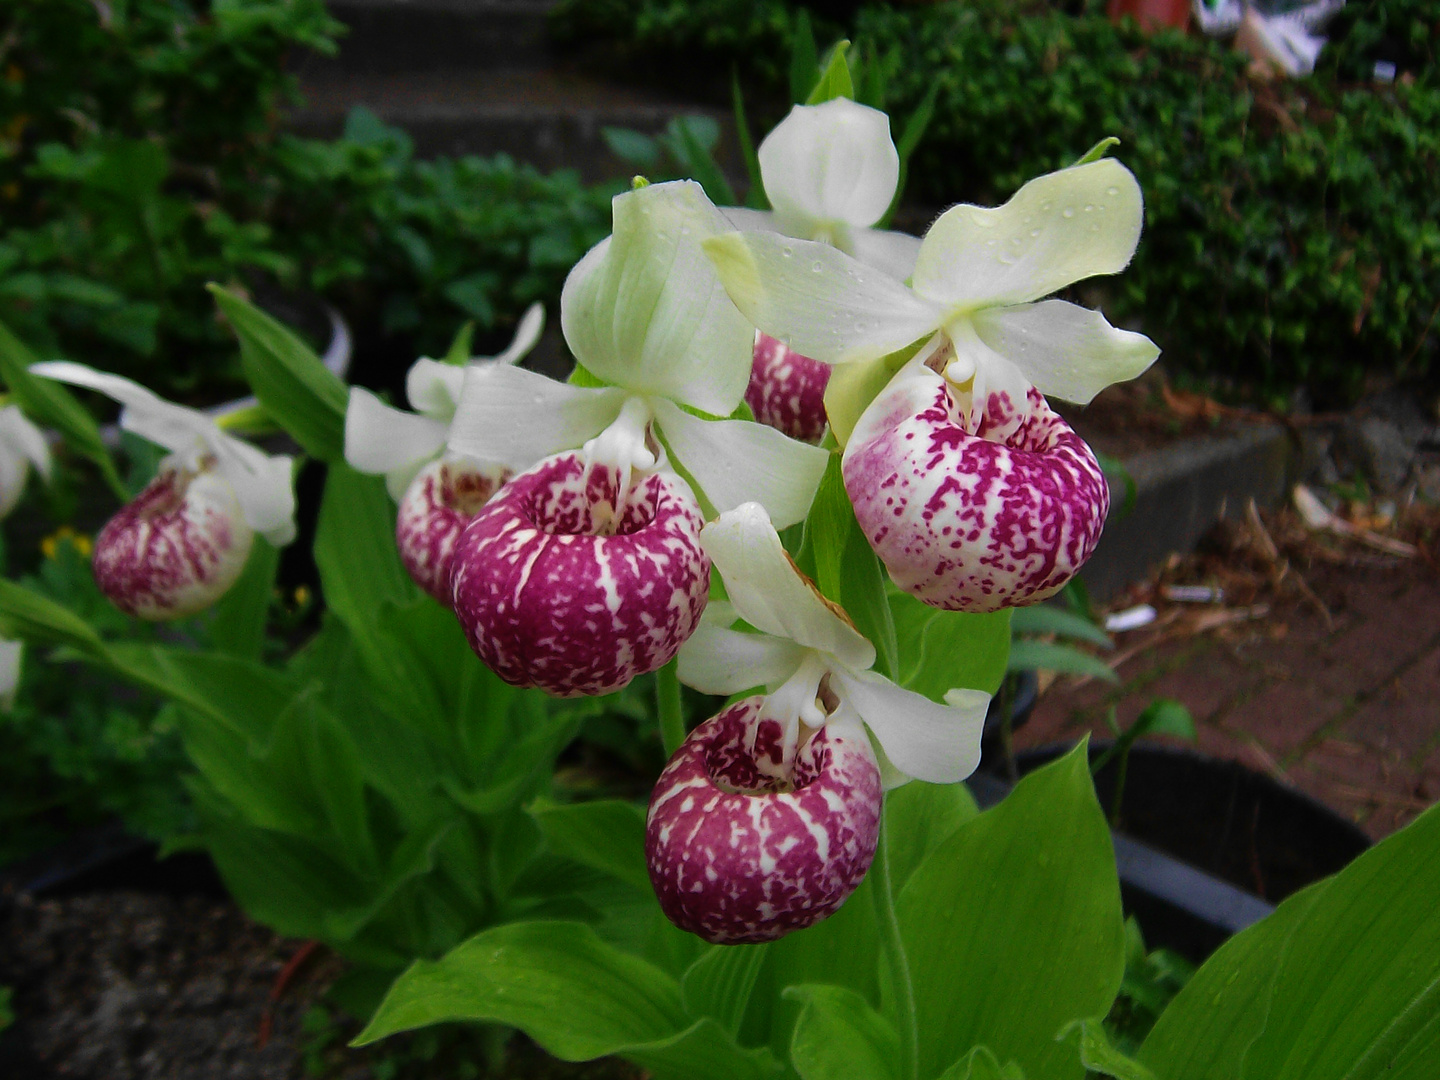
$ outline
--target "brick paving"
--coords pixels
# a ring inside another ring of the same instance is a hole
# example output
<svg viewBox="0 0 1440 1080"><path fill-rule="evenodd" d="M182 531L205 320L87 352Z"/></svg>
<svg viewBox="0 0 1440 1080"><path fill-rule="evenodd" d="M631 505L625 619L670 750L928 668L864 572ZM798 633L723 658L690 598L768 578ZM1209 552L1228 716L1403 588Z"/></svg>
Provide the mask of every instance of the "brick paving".
<svg viewBox="0 0 1440 1080"><path fill-rule="evenodd" d="M1058 679L1045 690L1029 723L1016 734L1017 749L1075 737L1087 730L1106 738L1105 714L1112 706L1124 725L1157 696L1175 698L1188 706L1196 722L1199 750L1262 769L1330 805L1379 838L1399 828L1440 797L1440 572L1423 557L1386 563L1361 556L1362 565L1321 564L1306 571L1306 580L1331 615L1329 624L1315 603L1295 594L1272 599L1264 615L1196 633L1197 607L1153 601L1161 616L1151 627L1115 636L1120 685ZM1128 600L1151 600L1155 590L1137 589ZM1184 566L1168 580L1185 578Z"/></svg>

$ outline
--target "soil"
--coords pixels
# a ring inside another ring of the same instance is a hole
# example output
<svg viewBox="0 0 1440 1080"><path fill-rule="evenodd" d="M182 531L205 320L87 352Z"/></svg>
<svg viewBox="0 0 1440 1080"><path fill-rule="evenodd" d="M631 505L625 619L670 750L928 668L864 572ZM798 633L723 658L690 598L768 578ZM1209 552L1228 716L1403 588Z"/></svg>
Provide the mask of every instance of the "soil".
<svg viewBox="0 0 1440 1080"><path fill-rule="evenodd" d="M0 984L12 987L16 1024L0 1034L0 1076L8 1080L302 1080L430 1080L435 1077L516 1080L638 1080L639 1071L616 1059L574 1066L556 1061L521 1036L512 1037L495 1069L485 1068L484 1041L477 1029L454 1025L390 1039L365 1050L346 1049L360 1025L325 1003L325 989L345 970L341 960L316 949L275 1001L271 998L279 975L305 943L281 937L246 918L232 902L196 895L178 897L120 890L49 899L18 895L0 925Z"/></svg>

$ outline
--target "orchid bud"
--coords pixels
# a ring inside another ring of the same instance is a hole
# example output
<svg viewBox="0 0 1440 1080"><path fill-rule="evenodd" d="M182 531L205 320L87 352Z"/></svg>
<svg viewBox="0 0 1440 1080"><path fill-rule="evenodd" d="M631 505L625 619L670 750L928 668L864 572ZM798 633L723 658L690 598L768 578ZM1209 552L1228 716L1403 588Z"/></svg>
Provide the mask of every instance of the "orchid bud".
<svg viewBox="0 0 1440 1080"><path fill-rule="evenodd" d="M753 363L745 400L757 421L774 428L793 439L817 444L823 436L827 425L824 396L832 370L830 366L797 353L775 338L757 332L753 353Z"/></svg>
<svg viewBox="0 0 1440 1080"><path fill-rule="evenodd" d="M710 562L698 540L704 521L689 485L667 470L641 471L612 462L589 462L582 452L562 452L511 479L470 522L456 543L451 563L452 606L474 650L506 683L539 688L559 697L607 694L668 662L696 627L708 595Z"/></svg>
<svg viewBox="0 0 1440 1080"><path fill-rule="evenodd" d="M487 466L462 457L449 456L431 461L411 481L399 503L396 528L397 545L403 564L413 580L440 603L449 605L451 598L450 565L455 544L466 526L510 476L510 471L501 466Z"/></svg>
<svg viewBox="0 0 1440 1080"><path fill-rule="evenodd" d="M1003 394L992 395L981 407L944 377L919 362L902 371L859 420L843 457L843 478L859 524L896 584L929 605L949 610L983 612L1038 602L1058 592L1077 572L1095 548L1109 510L1109 486L1091 450L1033 387L1022 407Z"/></svg>
<svg viewBox="0 0 1440 1080"><path fill-rule="evenodd" d="M764 942L817 923L835 912L863 880L876 850L882 801L881 777L875 756L860 721L825 723L787 755L784 724L765 715L763 697L755 696L731 706L697 727L672 757L654 789L647 816L646 853L651 881L665 915L676 925L714 943Z"/></svg>
<svg viewBox="0 0 1440 1080"><path fill-rule="evenodd" d="M254 540L254 531L246 522L235 489L204 463L197 472L168 457L156 478L106 524L94 541L93 568L97 586L120 610L143 619L162 620L188 616L209 607L232 586L242 572Z"/></svg>

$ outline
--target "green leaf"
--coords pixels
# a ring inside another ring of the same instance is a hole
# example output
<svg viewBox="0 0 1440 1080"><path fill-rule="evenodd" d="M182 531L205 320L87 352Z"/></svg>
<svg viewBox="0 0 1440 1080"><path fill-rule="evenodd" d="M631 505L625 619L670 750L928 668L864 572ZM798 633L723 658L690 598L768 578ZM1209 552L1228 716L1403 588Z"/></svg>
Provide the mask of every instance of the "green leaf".
<svg viewBox="0 0 1440 1080"><path fill-rule="evenodd" d="M564 922L518 922L481 932L436 961L418 961L400 976L354 1045L365 1045L393 1033L451 1020L500 1022L523 1030L548 1051L563 1060L578 1061L613 1054L630 1047L670 1039L688 1027L678 984L656 967L603 943L588 925Z"/></svg>
<svg viewBox="0 0 1440 1080"><path fill-rule="evenodd" d="M1053 605L1039 604L1014 609L1011 620L1011 629L1014 634L1041 634L1052 633L1060 637L1084 640L1106 648L1113 648L1113 641L1102 627L1078 614Z"/></svg>
<svg viewBox="0 0 1440 1080"><path fill-rule="evenodd" d="M654 1080L766 1080L784 1075L786 1071L767 1048L743 1049L712 1019L705 1017L680 1034L669 1039L616 1051L620 1055L648 1070Z"/></svg>
<svg viewBox="0 0 1440 1080"><path fill-rule="evenodd" d="M901 1051L900 1040L892 1025L855 992L835 986L808 984L788 987L782 995L787 999L802 1002L803 1007L793 1032L790 1051L791 1062L803 1080L903 1080L900 1073Z"/></svg>
<svg viewBox="0 0 1440 1080"><path fill-rule="evenodd" d="M668 126L668 135L676 151L675 156L689 172L691 178L700 183L706 194L715 204L725 206L735 205L738 201L726 176L715 160L711 148L718 137L718 130L710 137L714 123L709 117L698 115L674 118Z"/></svg>
<svg viewBox="0 0 1440 1080"><path fill-rule="evenodd" d="M1082 155L1073 162L1070 167L1076 167L1097 161L1105 157L1111 148L1120 144L1121 139L1112 136L1101 139Z"/></svg>
<svg viewBox="0 0 1440 1080"><path fill-rule="evenodd" d="M642 807L620 800L601 800L569 805L532 806L529 812L538 825L550 849L559 855L612 876L648 893L651 887L644 854L645 812Z"/></svg>
<svg viewBox="0 0 1440 1080"><path fill-rule="evenodd" d="M765 192L756 150L748 123L738 71L732 68L732 100L737 139L749 181L745 205L754 209L767 210L771 207Z"/></svg>
<svg viewBox="0 0 1440 1080"><path fill-rule="evenodd" d="M1225 1019L1244 999L1261 1000L1271 978L1268 1013L1261 1024L1248 1023L1252 1038L1230 1059L1242 1063L1241 1076L1279 1080L1421 1080L1432 1076L1440 1053L1440 905L1440 810L1432 809L1364 854L1326 884L1288 899L1273 915L1243 933L1202 968L1161 1017L1140 1055L1143 1061L1168 1080L1200 1075L1193 1063L1213 1054L1204 1043L1238 1043Z"/></svg>
<svg viewBox="0 0 1440 1080"><path fill-rule="evenodd" d="M1063 674L1084 675L1098 678L1111 683L1118 683L1119 677L1111 666L1098 658L1067 645L1034 641L1015 641L1011 647L1008 668L1015 671L1030 669L1051 671Z"/></svg>
<svg viewBox="0 0 1440 1080"><path fill-rule="evenodd" d="M893 614L901 659L900 684L936 701L943 701L945 692L954 687L967 687L995 694L1003 678L1011 652L1010 608L991 613L944 612L931 607L893 587L889 591L889 605Z"/></svg>
<svg viewBox="0 0 1440 1080"><path fill-rule="evenodd" d="M850 46L850 41L842 40L835 44L830 53L824 69L805 102L806 105L814 106L838 98L854 99L855 94L853 82L846 55Z"/></svg>
<svg viewBox="0 0 1440 1080"><path fill-rule="evenodd" d="M893 889L898 893L916 870L933 851L979 813L973 797L964 784L933 784L921 781L912 781L887 793L884 804Z"/></svg>
<svg viewBox="0 0 1440 1080"><path fill-rule="evenodd" d="M899 168L896 191L889 207L877 225L881 228L888 228L902 200L908 177L908 164L924 135L933 117L940 85L933 82L920 103L908 118L897 145Z"/></svg>
<svg viewBox="0 0 1440 1080"><path fill-rule="evenodd" d="M86 622L67 608L13 581L0 578L0 636L37 645L55 645L68 646L86 654L103 655L105 647L97 632Z"/></svg>
<svg viewBox="0 0 1440 1080"><path fill-rule="evenodd" d="M881 566L857 522L842 478L840 455L832 452L805 525L805 542L811 547L816 571L816 583L822 594L839 604L850 617L859 632L875 646L877 654L876 670L893 679L899 663L897 638Z"/></svg>
<svg viewBox="0 0 1440 1080"><path fill-rule="evenodd" d="M1157 1080L1150 1070L1113 1047L1100 1019L1091 1018L1071 1022L1066 1025L1057 1036L1058 1041L1072 1041L1077 1043L1081 1062L1089 1072L1121 1080Z"/></svg>
<svg viewBox="0 0 1440 1080"><path fill-rule="evenodd" d="M340 462L329 467L317 525L314 555L327 607L345 622L357 639L367 638L380 605L387 601L398 604L408 603L420 595L401 563L394 540L394 510L382 477L362 475Z"/></svg>
<svg viewBox="0 0 1440 1080"><path fill-rule="evenodd" d="M1024 1072L1016 1061L1009 1061L1002 1067L992 1051L987 1046L977 1046L947 1069L937 1080L1025 1080Z"/></svg>
<svg viewBox="0 0 1440 1080"><path fill-rule="evenodd" d="M1241 1076L1241 1064L1246 1051L1265 1026L1277 974L1297 927L1331 882L1329 878L1287 899L1271 915L1227 941L1198 971L1162 1013L1140 1051L1138 1059L1167 1080L1209 1080L1213 1077Z"/></svg>
<svg viewBox="0 0 1440 1080"><path fill-rule="evenodd" d="M0 374L15 402L35 421L56 428L73 448L96 465L112 491L123 501L128 501L129 496L92 416L63 385L54 380L32 375L28 368L39 359L0 322Z"/></svg>
<svg viewBox="0 0 1440 1080"><path fill-rule="evenodd" d="M725 946L719 945L710 946L686 971L681 982L682 996L687 1013L693 1016L710 1017L732 1035L738 1035L753 990L768 953L769 943Z"/></svg>
<svg viewBox="0 0 1440 1080"><path fill-rule="evenodd" d="M1000 805L962 826L926 859L900 894L897 908L916 993L916 1015L920 1033L920 1075L936 1075L977 1044L989 1046L1001 1059L1015 1058L1029 1075L1078 1078L1083 1071L1071 1050L1054 1042L1055 1033L1070 1020L1108 1013L1124 971L1124 937L1118 883L1108 827L1096 801L1084 743L1060 760L1024 778Z"/></svg>
<svg viewBox="0 0 1440 1080"><path fill-rule="evenodd" d="M445 363L457 366L463 366L468 363L472 355L472 346L475 322L471 320L462 324L455 335L443 359Z"/></svg>
<svg viewBox="0 0 1440 1080"><path fill-rule="evenodd" d="M819 77L818 54L808 12L802 7L796 14L793 32L792 49L789 71L789 77L791 100L797 104L804 103Z"/></svg>
<svg viewBox="0 0 1440 1080"><path fill-rule="evenodd" d="M258 660L261 656L268 614L279 563L279 551L261 537L256 536L242 575L214 607L208 632L209 640L215 648L242 658Z"/></svg>
<svg viewBox="0 0 1440 1080"><path fill-rule="evenodd" d="M1146 734L1165 734L1193 742L1198 737L1191 712L1181 703L1172 699L1161 698L1150 703L1136 719L1131 729L1137 738Z"/></svg>
<svg viewBox="0 0 1440 1080"><path fill-rule="evenodd" d="M267 413L288 432L311 455L330 464L343 464L345 415L349 393L343 381L328 370L312 350L285 326L243 299L212 283L208 288L240 340L242 369L252 389Z"/></svg>
<svg viewBox="0 0 1440 1080"><path fill-rule="evenodd" d="M610 126L601 128L601 136L608 149L620 160L643 171L653 173L660 163L660 146L655 138L635 130Z"/></svg>

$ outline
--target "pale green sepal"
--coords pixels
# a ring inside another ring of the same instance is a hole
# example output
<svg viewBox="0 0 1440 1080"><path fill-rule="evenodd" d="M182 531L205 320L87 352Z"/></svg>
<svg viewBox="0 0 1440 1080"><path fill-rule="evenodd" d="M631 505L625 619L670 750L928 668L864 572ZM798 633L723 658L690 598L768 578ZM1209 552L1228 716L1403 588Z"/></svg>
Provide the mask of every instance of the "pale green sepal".
<svg viewBox="0 0 1440 1080"><path fill-rule="evenodd" d="M1086 405L1105 387L1135 378L1149 368L1161 351L1146 335L1112 327L1100 312L1059 300L1047 300L1038 303L978 311L970 322L982 343L1012 362L1043 394Z"/></svg>
<svg viewBox="0 0 1440 1080"><path fill-rule="evenodd" d="M825 390L824 402L832 436L840 450L845 447L861 417L870 404L885 388L896 373L927 343L922 338L910 342L901 348L884 356L858 363L836 367Z"/></svg>
<svg viewBox="0 0 1440 1080"><path fill-rule="evenodd" d="M884 356L919 338L927 337L941 324L941 307L924 300L883 271L868 266L826 244L756 232L726 234L703 243L735 305L759 328L807 357L835 365L854 363Z"/></svg>
<svg viewBox="0 0 1440 1080"><path fill-rule="evenodd" d="M937 304L966 311L988 306L1023 303L1038 299L1077 281L1097 275L1117 273L1129 263L1138 244L1143 218L1143 202L1139 186L1130 170L1111 158L1037 177L1023 186L1004 206L990 209L962 203L943 213L924 237L912 281L916 293Z"/></svg>
<svg viewBox="0 0 1440 1080"><path fill-rule="evenodd" d="M566 279L561 301L561 322L565 337L577 360L599 379L631 391L660 396L719 415L728 415L738 404L748 383L753 347L753 328L729 301L699 243L706 238L728 231L729 225L692 180L650 185L614 198L614 235L587 254Z"/></svg>

